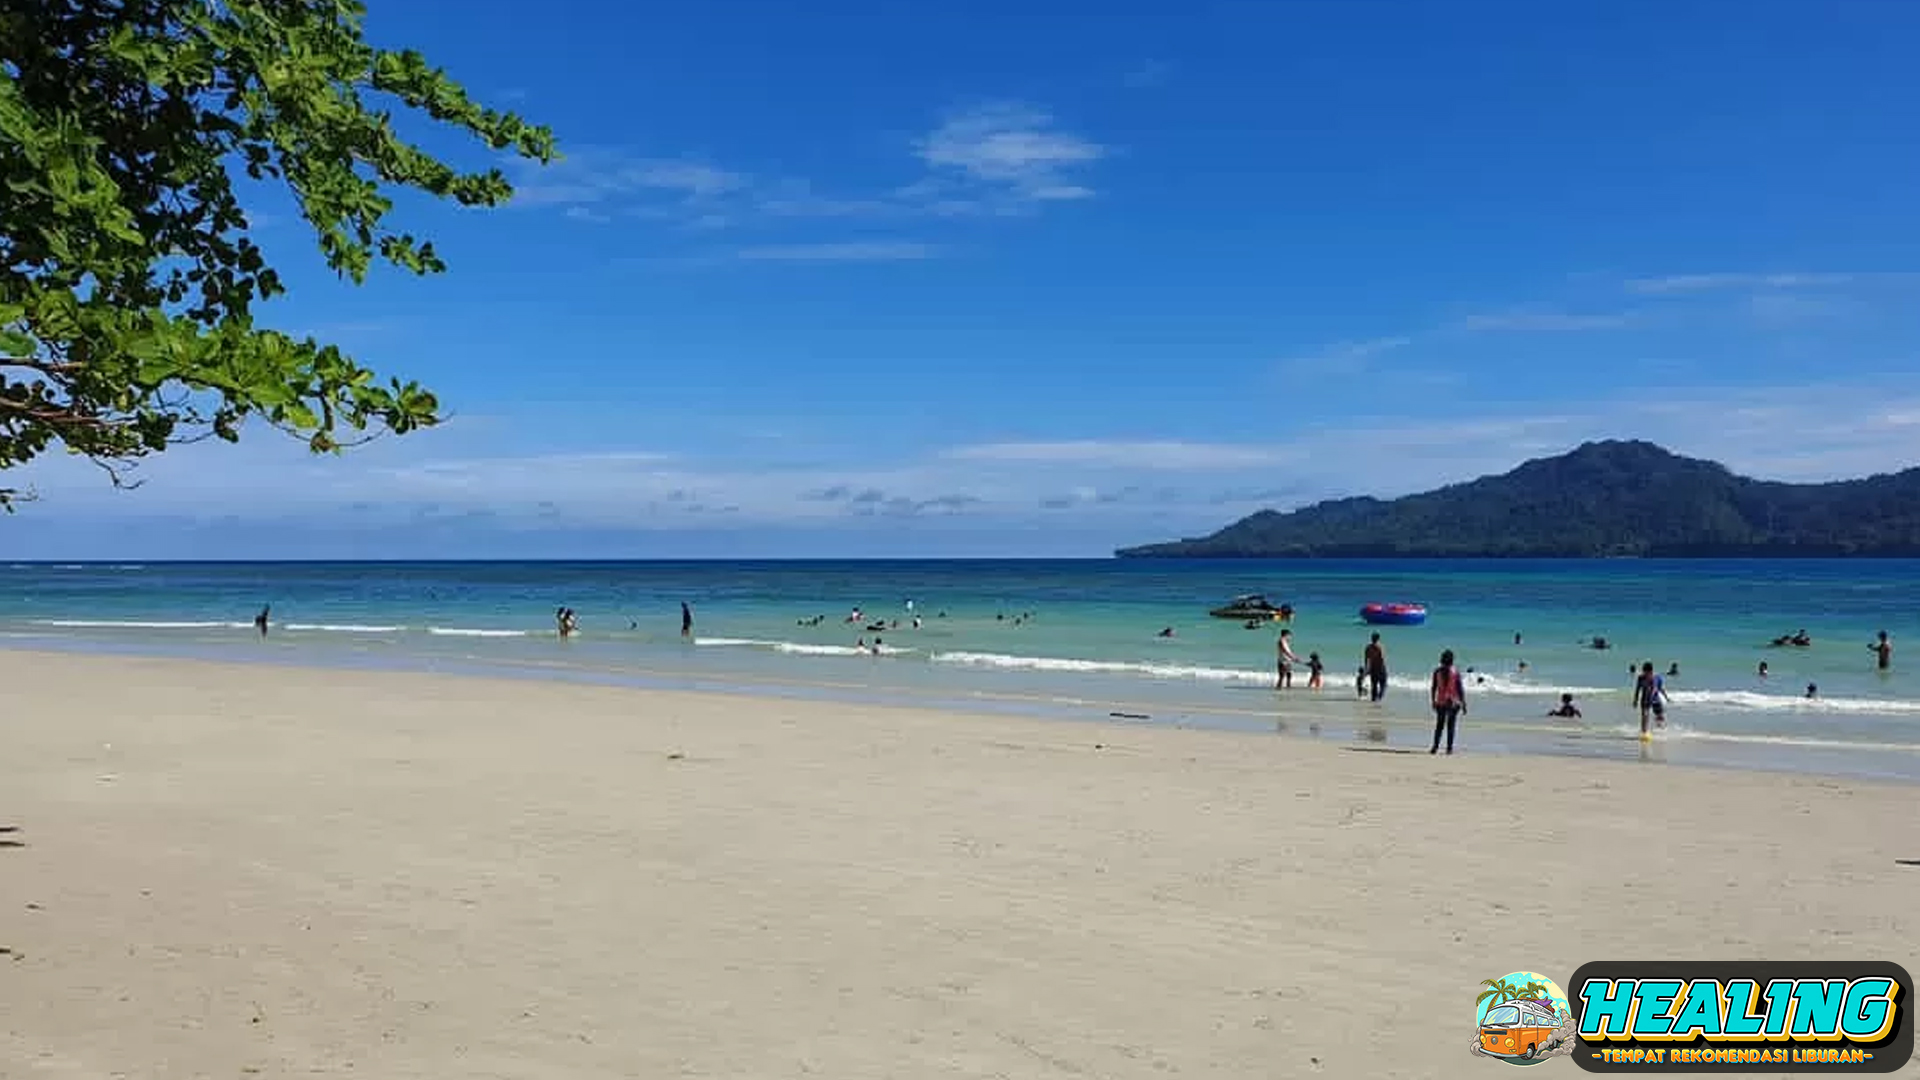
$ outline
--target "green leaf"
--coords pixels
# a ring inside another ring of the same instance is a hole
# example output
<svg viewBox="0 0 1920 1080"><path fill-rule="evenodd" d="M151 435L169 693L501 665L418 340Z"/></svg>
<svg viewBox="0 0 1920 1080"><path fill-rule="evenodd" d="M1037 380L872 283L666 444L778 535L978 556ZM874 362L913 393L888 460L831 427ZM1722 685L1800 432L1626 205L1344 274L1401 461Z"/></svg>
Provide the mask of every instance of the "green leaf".
<svg viewBox="0 0 1920 1080"><path fill-rule="evenodd" d="M0 469L18 465L53 447L105 460L139 457L201 433L237 441L245 418L256 413L301 434L316 451L337 449L337 427L408 432L439 422L439 402L427 389L395 378L392 393L374 388L385 381L323 342L297 343L257 324L256 303L286 291L281 277L254 243L235 189L238 174L281 183L302 212L327 263L346 278L362 282L377 263L420 275L446 269L433 244L388 221L405 188L468 205L496 205L511 192L497 169L466 173L403 139L392 115L369 107L361 94L372 88L484 146L545 163L557 156L550 131L477 105L460 85L417 52L380 50L366 43L358 0L233 1L143 0L140 4L48 3L30 5L30 33L10 7L0 20L0 220L7 222L6 263L0 263L0 355L60 360L34 376L42 389L27 409L0 378Z"/></svg>

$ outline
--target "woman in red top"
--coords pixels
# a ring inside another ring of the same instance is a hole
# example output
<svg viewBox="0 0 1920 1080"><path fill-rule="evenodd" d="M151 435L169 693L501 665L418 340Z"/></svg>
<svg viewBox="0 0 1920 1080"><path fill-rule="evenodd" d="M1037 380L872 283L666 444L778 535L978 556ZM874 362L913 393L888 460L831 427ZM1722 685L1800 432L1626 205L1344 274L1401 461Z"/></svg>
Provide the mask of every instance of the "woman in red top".
<svg viewBox="0 0 1920 1080"><path fill-rule="evenodd" d="M1463 680L1455 665L1455 655L1450 649L1440 655L1440 666L1433 671L1430 683L1430 699L1436 718L1431 754L1438 754L1443 732L1445 736L1446 751L1450 756L1453 752L1457 720L1467 707Z"/></svg>

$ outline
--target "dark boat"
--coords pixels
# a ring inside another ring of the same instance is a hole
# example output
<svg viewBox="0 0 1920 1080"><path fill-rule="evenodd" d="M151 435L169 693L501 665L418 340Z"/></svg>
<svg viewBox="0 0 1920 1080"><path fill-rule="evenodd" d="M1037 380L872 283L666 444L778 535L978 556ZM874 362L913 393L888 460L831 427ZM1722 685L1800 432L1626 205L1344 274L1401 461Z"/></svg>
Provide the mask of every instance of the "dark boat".
<svg viewBox="0 0 1920 1080"><path fill-rule="evenodd" d="M1229 604L1211 610L1209 614L1213 617L1225 619L1247 620L1285 618L1292 615L1292 606L1284 604L1276 605L1260 594L1248 594L1234 598Z"/></svg>

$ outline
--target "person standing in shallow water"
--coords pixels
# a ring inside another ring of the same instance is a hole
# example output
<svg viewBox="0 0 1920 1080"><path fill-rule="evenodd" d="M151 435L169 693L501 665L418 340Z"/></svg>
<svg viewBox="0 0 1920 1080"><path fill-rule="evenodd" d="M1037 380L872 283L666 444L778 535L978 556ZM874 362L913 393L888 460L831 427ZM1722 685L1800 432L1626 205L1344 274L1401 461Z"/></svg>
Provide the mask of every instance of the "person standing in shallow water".
<svg viewBox="0 0 1920 1080"><path fill-rule="evenodd" d="M1870 649L1875 652L1877 669L1884 672L1890 670L1892 647L1887 631L1881 630L1878 635L1877 640L1870 645Z"/></svg>
<svg viewBox="0 0 1920 1080"><path fill-rule="evenodd" d="M1364 654L1364 666L1366 670L1369 689L1370 700L1374 702L1381 701L1387 688L1388 672L1384 648L1381 642L1381 634L1374 632Z"/></svg>
<svg viewBox="0 0 1920 1080"><path fill-rule="evenodd" d="M1291 648L1291 629L1283 629L1279 634L1277 646L1276 671L1276 690L1291 688L1293 666L1301 661Z"/></svg>
<svg viewBox="0 0 1920 1080"><path fill-rule="evenodd" d="M1650 716L1657 727L1664 728L1665 722L1664 712L1666 701L1666 692L1662 678L1656 674L1652 662L1644 662L1636 679L1633 702L1640 712L1640 734L1642 739L1650 738L1649 723Z"/></svg>
<svg viewBox="0 0 1920 1080"><path fill-rule="evenodd" d="M680 604L681 614L681 634L683 638L691 638L693 621L690 606L683 600Z"/></svg>
<svg viewBox="0 0 1920 1080"><path fill-rule="evenodd" d="M1444 732L1447 754L1453 754L1458 717L1466 710L1466 699L1463 679L1455 666L1455 654L1449 649L1440 654L1438 667L1433 671L1430 681L1430 703L1436 718L1431 754L1438 754Z"/></svg>
<svg viewBox="0 0 1920 1080"><path fill-rule="evenodd" d="M261 637L267 637L269 632L271 608L270 604L263 607L254 619L254 625ZM1882 638L1886 637L1883 632ZM1886 666L1883 661L1882 667Z"/></svg>

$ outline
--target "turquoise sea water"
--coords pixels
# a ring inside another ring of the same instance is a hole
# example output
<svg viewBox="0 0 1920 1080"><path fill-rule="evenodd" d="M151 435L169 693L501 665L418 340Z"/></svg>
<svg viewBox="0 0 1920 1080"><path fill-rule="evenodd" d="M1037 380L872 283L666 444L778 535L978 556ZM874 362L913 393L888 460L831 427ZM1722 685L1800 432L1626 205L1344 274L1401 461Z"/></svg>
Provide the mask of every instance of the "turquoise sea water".
<svg viewBox="0 0 1920 1080"><path fill-rule="evenodd" d="M739 688L840 700L883 701L1242 729L1425 751L1430 725L1423 687L1440 649L1452 648L1472 671L1461 751L1550 753L1920 780L1920 561L1090 561L16 564L0 566L0 645L332 665L367 665L699 688ZM1207 609L1248 591L1294 604L1296 651L1321 653L1329 675L1324 691L1272 690L1275 630L1207 617ZM1424 627L1383 629L1394 687L1380 706L1356 699L1353 679L1368 632L1356 610L1373 600L1426 602L1432 615ZM1642 660L1679 665L1667 731L1648 746L1638 742L1627 667ZM1892 671L1876 672L1867 643L1884 628L1897 643ZM1573 691L1586 715L1578 722L1546 717L1561 691ZM580 635L559 641L552 613L563 604L579 612ZM1811 648L1766 648L1768 639L1806 628ZM262 641L250 622L262 603L273 604L273 631ZM694 606L694 638L680 637L680 602ZM1615 645L1604 653L1585 646L1597 634Z"/></svg>

